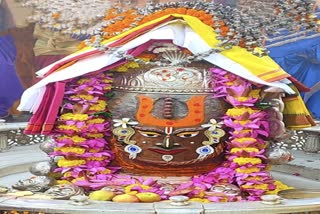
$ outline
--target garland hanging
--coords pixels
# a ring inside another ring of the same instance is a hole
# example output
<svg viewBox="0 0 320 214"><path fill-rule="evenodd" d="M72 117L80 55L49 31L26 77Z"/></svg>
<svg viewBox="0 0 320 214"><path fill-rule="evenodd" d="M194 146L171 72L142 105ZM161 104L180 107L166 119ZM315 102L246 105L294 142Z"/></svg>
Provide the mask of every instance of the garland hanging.
<svg viewBox="0 0 320 214"><path fill-rule="evenodd" d="M114 156L108 145L106 138L111 135L110 126L110 116L107 102L111 96L112 75L107 73L75 79L71 81L65 94L63 110L57 122L55 132L55 138L58 147L51 153L51 157L61 156L57 163L58 167L55 171L62 174L60 183L71 182L90 190L100 189L107 186L116 186L118 192L130 194L146 192L151 192L160 195L162 199L166 199L170 196L177 195L186 195L194 201L203 202L225 202L247 200L260 200L260 196L264 194L276 193L280 190L290 188L280 182L273 180L269 172L269 168L264 155L267 145L266 140L269 134L267 115L263 110L257 108L256 104L260 99L259 93L262 87L253 84L235 75L223 70L215 68L212 71L215 84L215 97L223 98L233 106L226 113L223 119L223 123L226 129L229 129L229 136L226 153L227 160L218 168L206 174L193 177L190 181L174 187L169 190L164 186L159 184L152 178L146 180L142 178L115 174L119 168L109 166ZM233 184L241 188L242 195L217 196L208 194L209 189L218 184Z"/></svg>

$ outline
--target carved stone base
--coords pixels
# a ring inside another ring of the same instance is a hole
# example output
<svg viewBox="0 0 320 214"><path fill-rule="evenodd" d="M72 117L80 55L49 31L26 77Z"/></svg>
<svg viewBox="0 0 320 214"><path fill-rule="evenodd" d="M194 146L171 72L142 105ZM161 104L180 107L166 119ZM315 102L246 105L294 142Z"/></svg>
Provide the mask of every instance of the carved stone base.
<svg viewBox="0 0 320 214"><path fill-rule="evenodd" d="M0 151L5 151L3 150L7 149L8 145L8 137L6 133L1 133L0 131Z"/></svg>
<svg viewBox="0 0 320 214"><path fill-rule="evenodd" d="M306 152L316 153L320 151L320 135L316 132L307 132L307 139L304 145L303 151L304 150Z"/></svg>

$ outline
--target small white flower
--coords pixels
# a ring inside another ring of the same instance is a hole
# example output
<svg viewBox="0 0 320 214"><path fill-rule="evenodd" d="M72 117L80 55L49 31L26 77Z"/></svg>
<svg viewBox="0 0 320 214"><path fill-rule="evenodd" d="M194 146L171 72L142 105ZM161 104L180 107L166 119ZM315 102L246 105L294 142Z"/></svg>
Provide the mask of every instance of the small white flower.
<svg viewBox="0 0 320 214"><path fill-rule="evenodd" d="M220 127L224 124L223 123L222 121L218 123L217 122L215 119L210 119L209 123L208 124L204 124L200 126L204 128L209 128L210 131L213 131L217 129L218 128L222 128Z"/></svg>
<svg viewBox="0 0 320 214"><path fill-rule="evenodd" d="M122 118L121 120L119 119L113 119L114 125L112 126L117 127L121 126L123 128L127 128L129 124L130 125L136 125L139 123L135 121L130 121L130 118Z"/></svg>

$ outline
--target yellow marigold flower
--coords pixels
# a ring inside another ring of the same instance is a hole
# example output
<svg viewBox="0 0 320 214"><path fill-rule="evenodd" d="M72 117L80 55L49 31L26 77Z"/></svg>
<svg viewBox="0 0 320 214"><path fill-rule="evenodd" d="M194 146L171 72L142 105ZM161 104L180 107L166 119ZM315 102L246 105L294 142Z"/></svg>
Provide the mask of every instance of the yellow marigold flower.
<svg viewBox="0 0 320 214"><path fill-rule="evenodd" d="M244 102L250 99L250 97L244 97L240 96L242 97L233 97L240 102Z"/></svg>
<svg viewBox="0 0 320 214"><path fill-rule="evenodd" d="M238 143L252 142L252 143L257 141L256 140L255 138L237 138L231 141L234 142L240 142Z"/></svg>
<svg viewBox="0 0 320 214"><path fill-rule="evenodd" d="M56 151L60 151L64 153L72 153L79 154L83 154L85 153L85 149L80 147L60 147L55 149Z"/></svg>
<svg viewBox="0 0 320 214"><path fill-rule="evenodd" d="M150 186L139 184L132 184L130 185L125 187L124 189L125 193L127 193L131 192L131 190L132 188L137 186L142 188L143 190L147 190L151 188Z"/></svg>
<svg viewBox="0 0 320 214"><path fill-rule="evenodd" d="M260 111L258 110L254 110L250 108L243 107L241 108L235 108L227 109L229 110L225 113L229 116L232 117L238 116L242 116L243 114L249 112L247 113L252 114Z"/></svg>
<svg viewBox="0 0 320 214"><path fill-rule="evenodd" d="M112 83L114 81L111 79L103 79L102 82L107 83Z"/></svg>
<svg viewBox="0 0 320 214"><path fill-rule="evenodd" d="M265 169L266 171L270 171L271 169L271 165L268 164Z"/></svg>
<svg viewBox="0 0 320 214"><path fill-rule="evenodd" d="M88 133L87 136L91 138L102 138L105 136L101 133Z"/></svg>
<svg viewBox="0 0 320 214"><path fill-rule="evenodd" d="M67 160L63 158L61 159L59 159L57 165L60 167L72 167L82 165L83 165L87 162L84 160Z"/></svg>
<svg viewBox="0 0 320 214"><path fill-rule="evenodd" d="M149 62L151 59L150 58L142 57L138 57L141 59L146 62Z"/></svg>
<svg viewBox="0 0 320 214"><path fill-rule="evenodd" d="M70 139L70 137L66 135L60 135L62 136L58 136L57 139L57 140Z"/></svg>
<svg viewBox="0 0 320 214"><path fill-rule="evenodd" d="M239 173L246 174L257 173L255 172L260 172L260 169L256 167L252 167L250 168L242 169L238 168L235 170Z"/></svg>
<svg viewBox="0 0 320 214"><path fill-rule="evenodd" d="M105 122L105 120L101 118L94 118L96 119L89 120L85 123L89 124L100 124Z"/></svg>
<svg viewBox="0 0 320 214"><path fill-rule="evenodd" d="M257 176L253 177L254 176L250 176L248 177L243 180L248 181L252 180L261 181L262 179L262 177L261 176Z"/></svg>
<svg viewBox="0 0 320 214"><path fill-rule="evenodd" d="M53 13L52 14L52 18L57 19L59 18L61 14L57 12Z"/></svg>
<svg viewBox="0 0 320 214"><path fill-rule="evenodd" d="M260 151L256 148L253 148L249 147L247 148L232 148L230 152L233 153L243 152L244 151L250 153L250 152L254 152L258 153Z"/></svg>
<svg viewBox="0 0 320 214"><path fill-rule="evenodd" d="M81 114L65 113L67 114L62 114L60 117L60 119L65 120L83 121L84 121L88 120L89 116L86 114Z"/></svg>
<svg viewBox="0 0 320 214"><path fill-rule="evenodd" d="M88 160L86 161L102 161L106 159L106 157L91 157L86 159Z"/></svg>
<svg viewBox="0 0 320 214"><path fill-rule="evenodd" d="M133 68L138 68L139 66L139 64L137 62L131 61L118 67L112 70L119 72L126 72L128 69Z"/></svg>
<svg viewBox="0 0 320 214"><path fill-rule="evenodd" d="M76 143L81 143L87 140L86 139L86 138L81 137L77 135L74 136L73 137L72 135L71 140Z"/></svg>
<svg viewBox="0 0 320 214"><path fill-rule="evenodd" d="M72 177L71 172L67 172L62 175L65 177L71 177L71 175Z"/></svg>
<svg viewBox="0 0 320 214"><path fill-rule="evenodd" d="M92 153L96 153L100 151L96 149L95 149L90 149L89 152Z"/></svg>
<svg viewBox="0 0 320 214"><path fill-rule="evenodd" d="M72 130L78 132L80 129L75 126L62 125L58 125L57 128L61 130Z"/></svg>
<svg viewBox="0 0 320 214"><path fill-rule="evenodd" d="M107 169L106 169L102 171L99 171L100 174L110 174L111 172L111 170Z"/></svg>
<svg viewBox="0 0 320 214"><path fill-rule="evenodd" d="M87 92L92 91L94 88L90 86L91 87L86 87L84 90Z"/></svg>
<svg viewBox="0 0 320 214"><path fill-rule="evenodd" d="M261 164L262 160L261 162L261 159L257 158L244 158L241 157L233 159L233 162L236 163L241 166L250 163L254 165L259 164Z"/></svg>
<svg viewBox="0 0 320 214"><path fill-rule="evenodd" d="M87 92L92 90L93 88L94 87L89 87L91 86L84 88L83 90L87 91Z"/></svg>
<svg viewBox="0 0 320 214"><path fill-rule="evenodd" d="M219 182L222 183L228 183L229 181L229 179L225 178L227 179L219 179Z"/></svg>
<svg viewBox="0 0 320 214"><path fill-rule="evenodd" d="M199 198L192 198L188 201L193 202L206 203L210 203L211 201L207 199Z"/></svg>
<svg viewBox="0 0 320 214"><path fill-rule="evenodd" d="M228 202L228 198L227 197L223 197L219 199L219 202Z"/></svg>
<svg viewBox="0 0 320 214"><path fill-rule="evenodd" d="M253 122L250 120L234 120L235 123L238 123L242 125L246 125L248 123Z"/></svg>
<svg viewBox="0 0 320 214"><path fill-rule="evenodd" d="M102 89L107 90L111 90L112 88L111 84L110 86L106 86Z"/></svg>
<svg viewBox="0 0 320 214"><path fill-rule="evenodd" d="M92 95L84 94L80 94L78 95L74 95L70 97L73 98L80 98L84 100L93 100L94 98L94 96Z"/></svg>
<svg viewBox="0 0 320 214"><path fill-rule="evenodd" d="M288 186L280 181L276 181L275 180L274 185L276 185L276 189L271 191L267 191L267 194L278 194L279 191L290 189L294 189L294 187L292 187Z"/></svg>
<svg viewBox="0 0 320 214"><path fill-rule="evenodd" d="M241 188L246 189L255 189L266 190L267 192L268 188L268 184L254 184L252 185L242 185Z"/></svg>
<svg viewBox="0 0 320 214"><path fill-rule="evenodd" d="M76 178L71 181L72 183L76 183L77 181L81 181L86 180L85 177L79 177L77 178Z"/></svg>
<svg viewBox="0 0 320 214"><path fill-rule="evenodd" d="M60 136L57 138L58 140L69 139L73 141L75 143L81 143L85 141L86 139L87 138L83 138L77 135L71 137L66 135L61 135L63 136Z"/></svg>
<svg viewBox="0 0 320 214"><path fill-rule="evenodd" d="M56 180L56 184L59 185L70 184L72 183L66 180Z"/></svg>
<svg viewBox="0 0 320 214"><path fill-rule="evenodd" d="M82 78L76 82L80 85L81 85L85 83L87 83L91 81L89 78Z"/></svg>
<svg viewBox="0 0 320 214"><path fill-rule="evenodd" d="M93 105L90 106L89 110L92 111L104 111L106 109L107 105L106 101L102 100L98 100L97 104Z"/></svg>
<svg viewBox="0 0 320 214"><path fill-rule="evenodd" d="M194 195L195 197L200 198L204 198L205 196L205 195L204 191L200 191L197 195Z"/></svg>
<svg viewBox="0 0 320 214"><path fill-rule="evenodd" d="M138 63L134 61L131 61L118 67L112 70L120 72L125 72L129 69L134 68L138 68L140 67L139 63ZM145 62L148 62L152 59L146 55L145 56L139 57L137 57Z"/></svg>
<svg viewBox="0 0 320 214"><path fill-rule="evenodd" d="M137 62L131 61L127 63L127 67L130 68L139 68L139 64Z"/></svg>
<svg viewBox="0 0 320 214"><path fill-rule="evenodd" d="M254 89L250 91L248 96L250 96L254 98L260 98L260 93L261 89Z"/></svg>
<svg viewBox="0 0 320 214"><path fill-rule="evenodd" d="M247 134L253 131L250 129L244 129L240 131L234 131L234 134Z"/></svg>
<svg viewBox="0 0 320 214"><path fill-rule="evenodd" d="M227 82L225 83L228 87L229 86L235 85L235 82L233 81L231 82Z"/></svg>
<svg viewBox="0 0 320 214"><path fill-rule="evenodd" d="M54 178L55 179L59 179L61 177L61 173L57 172L51 172L47 175L50 177Z"/></svg>

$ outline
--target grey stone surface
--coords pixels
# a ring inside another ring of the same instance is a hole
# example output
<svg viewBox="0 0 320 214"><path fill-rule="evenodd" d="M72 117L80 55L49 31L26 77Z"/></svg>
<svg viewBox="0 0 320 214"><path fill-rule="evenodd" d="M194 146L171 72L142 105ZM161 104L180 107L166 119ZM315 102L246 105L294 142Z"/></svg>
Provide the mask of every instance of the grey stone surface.
<svg viewBox="0 0 320 214"><path fill-rule="evenodd" d="M280 203L282 204L272 205L266 205L259 202L248 202L226 203L213 203L203 204L205 210L205 214L214 214L218 213L225 214L241 213L246 214L258 214L256 213L263 214L284 213L288 213L318 211L320 210L320 201L318 197L317 199L313 199L285 200Z"/></svg>
<svg viewBox="0 0 320 214"><path fill-rule="evenodd" d="M317 125L312 127L304 128L301 130L306 131L315 132L320 133L320 121L316 121L316 123Z"/></svg>
<svg viewBox="0 0 320 214"><path fill-rule="evenodd" d="M283 173L279 172L271 171L272 177L276 180L280 181L285 184L296 188L307 189L320 189L320 181L312 180L301 176L291 175L286 174L288 173Z"/></svg>
<svg viewBox="0 0 320 214"><path fill-rule="evenodd" d="M26 128L27 124L27 122L22 122L20 123L0 123L0 131L8 131L18 129L22 129Z"/></svg>
<svg viewBox="0 0 320 214"><path fill-rule="evenodd" d="M35 207L37 212L54 213L75 214L73 213L82 214L109 213L110 214L132 214L136 213L143 214L156 214L152 203L145 204L141 203L137 204L138 203L122 203L102 202L96 203L98 202L92 202L88 205L82 206L77 206L70 204L70 201L62 200L48 201L50 200L21 200L17 199L15 200L11 200L0 203L0 209L10 209L28 211L35 211Z"/></svg>
<svg viewBox="0 0 320 214"><path fill-rule="evenodd" d="M284 165L273 165L272 168L273 171L282 172L288 174L295 175L307 178L314 180L320 181L320 154L314 153L306 153L302 151L292 151L292 153L295 158L294 160Z"/></svg>
<svg viewBox="0 0 320 214"><path fill-rule="evenodd" d="M77 206L70 204L70 201L60 200L33 200L26 198L8 198L0 197L0 210L9 210L32 211L50 213L64 213L97 214L101 213L120 214L129 214L133 213L146 214L192 214L231 213L287 213L320 211L320 198L310 199L292 199L283 201L281 205L266 205L259 202L245 202L223 203L208 203L202 204L193 202L186 206L179 207L170 205L170 202L146 203L133 203L93 202L91 204L83 206ZM0 158L0 185L9 186L20 179L28 178L32 175L27 172L29 167L34 163L46 160L48 160L47 155L39 149L39 145L33 145L29 146L13 147L9 151L1 153ZM288 171L288 168L284 168L284 172L272 172L273 176L286 184L300 188L320 188L320 182L304 178L312 175L314 176L319 175L320 163L319 154L306 154L301 151L294 151L296 159L288 164L280 166L273 166L273 171L277 167L284 167L290 165L297 168L304 167L305 172L299 176L293 176L298 171Z"/></svg>
<svg viewBox="0 0 320 214"><path fill-rule="evenodd" d="M157 214L202 214L205 212L201 203L196 203L192 202L189 204L185 206L176 206L170 205L170 202L161 202L157 203L154 203L154 207Z"/></svg>
<svg viewBox="0 0 320 214"><path fill-rule="evenodd" d="M0 177L4 177L5 176L28 171L29 168L32 164L49 159L47 155L39 149L39 145L28 145L30 146L16 147L15 147L6 152L0 153Z"/></svg>

